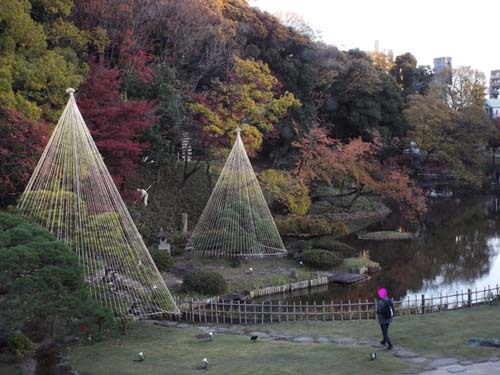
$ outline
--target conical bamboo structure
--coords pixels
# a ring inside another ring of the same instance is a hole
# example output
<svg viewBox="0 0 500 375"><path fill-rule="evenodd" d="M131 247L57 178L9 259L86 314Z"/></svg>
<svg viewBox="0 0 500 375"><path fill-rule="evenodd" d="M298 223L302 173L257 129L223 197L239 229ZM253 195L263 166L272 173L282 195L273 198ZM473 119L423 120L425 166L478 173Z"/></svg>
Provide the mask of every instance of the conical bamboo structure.
<svg viewBox="0 0 500 375"><path fill-rule="evenodd" d="M137 318L166 313L179 313L178 309L163 279L153 261L107 169L76 104L73 89L67 89L70 98L42 156L18 204L19 213L51 231L57 238L66 242L79 256L91 294L114 312L116 316Z"/></svg>
<svg viewBox="0 0 500 375"><path fill-rule="evenodd" d="M279 256L287 253L248 157L238 129L236 140L216 185L187 245L186 250L206 256L223 257L252 257Z"/></svg>

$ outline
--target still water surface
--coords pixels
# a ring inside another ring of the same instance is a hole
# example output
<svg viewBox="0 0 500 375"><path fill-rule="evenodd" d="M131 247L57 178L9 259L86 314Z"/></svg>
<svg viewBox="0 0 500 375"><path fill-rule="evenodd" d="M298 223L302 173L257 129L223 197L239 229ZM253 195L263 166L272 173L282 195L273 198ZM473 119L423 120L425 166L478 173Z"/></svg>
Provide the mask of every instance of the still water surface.
<svg viewBox="0 0 500 375"><path fill-rule="evenodd" d="M420 298L420 294L431 295L450 294L470 288L481 289L486 286L500 284L500 199L493 197L480 197L476 198L441 200L431 202L430 212L426 220L427 228L417 239L409 241L362 241L353 236L345 240L359 250L368 249L372 260L380 263L383 270L364 283L348 286L331 286L310 291L307 295L295 296L268 297L275 300L319 302L324 301L355 300L359 298L374 298L377 288L386 287L393 298ZM382 230L396 230L402 222L396 215L391 215L382 221L369 227L367 231Z"/></svg>

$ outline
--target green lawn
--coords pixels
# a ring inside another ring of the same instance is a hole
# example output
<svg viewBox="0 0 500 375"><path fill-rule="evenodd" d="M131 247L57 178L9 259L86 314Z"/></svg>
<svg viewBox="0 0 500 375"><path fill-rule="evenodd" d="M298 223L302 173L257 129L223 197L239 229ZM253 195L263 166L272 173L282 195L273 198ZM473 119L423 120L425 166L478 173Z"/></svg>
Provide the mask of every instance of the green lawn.
<svg viewBox="0 0 500 375"><path fill-rule="evenodd" d="M122 343L110 340L89 346L81 346L70 351L70 361L74 368L82 375L118 374L122 375L133 374L197 374L196 367L207 356L210 373L221 375L268 374L343 374L366 373L366 369L370 367L370 374L391 374L398 373L408 366L395 359L387 352L379 353L378 359L372 362L369 358L370 348L358 345L348 346L335 346L331 344L298 344L260 339L253 345L247 336L242 336L219 334L213 342L200 341L194 336L201 331L190 329L180 329L138 324L128 332ZM144 351L145 361L138 363L132 361L138 351Z"/></svg>
<svg viewBox="0 0 500 375"><path fill-rule="evenodd" d="M500 338L500 305L494 306L482 306L469 309L415 316L399 317L395 318L390 328L390 335L393 343L429 356L455 356L460 358L469 359L489 357L493 354L500 354L500 348L470 347L466 345L467 340L473 337L493 338ZM375 321L336 321L334 322L307 322L258 325L247 327L254 330L265 329L297 335L301 334L320 335L331 337L381 338L380 328Z"/></svg>
<svg viewBox="0 0 500 375"><path fill-rule="evenodd" d="M222 375L227 374L346 374L367 373L368 369L370 374L397 374L410 365L399 360L387 351L360 345L302 344L260 339L253 345L247 336L219 334L214 342L199 341L195 336L200 330L169 328L138 323L132 326L123 342L111 339L93 345L76 347L70 350L70 359L73 366L81 375L118 374L194 374L203 357L207 357L210 364L210 372ZM500 338L500 306L485 306L459 311L397 318L391 327L391 336L395 344L425 355L429 358L439 356L452 356L462 359L487 358L500 352L498 348L470 347L465 344L470 337ZM241 327L247 330L271 331L297 335L380 339L379 325L374 321L341 321L335 322L305 322L272 324ZM131 361L139 350L144 352L146 359L142 364ZM378 351L377 361L369 361L369 354L371 350Z"/></svg>

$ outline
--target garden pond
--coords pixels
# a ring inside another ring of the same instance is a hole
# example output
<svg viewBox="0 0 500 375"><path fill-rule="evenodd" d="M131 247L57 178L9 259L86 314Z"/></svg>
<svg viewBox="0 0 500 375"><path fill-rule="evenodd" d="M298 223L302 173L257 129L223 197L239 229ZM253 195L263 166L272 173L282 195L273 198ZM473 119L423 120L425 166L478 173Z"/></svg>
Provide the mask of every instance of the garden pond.
<svg viewBox="0 0 500 375"><path fill-rule="evenodd" d="M386 287L394 299L420 298L422 294L429 296L452 294L469 289L479 289L500 284L500 197L478 197L431 200L426 220L426 229L421 231L415 240L385 240L381 241L361 240L355 234L343 240L358 249L369 251L370 258L381 265L382 271L374 275L367 281L349 286L333 285L307 290L291 295L277 295L262 297L259 301L315 302L366 299L373 299L379 287ZM392 214L377 223L370 225L366 231L393 230L400 229L402 220L398 215Z"/></svg>

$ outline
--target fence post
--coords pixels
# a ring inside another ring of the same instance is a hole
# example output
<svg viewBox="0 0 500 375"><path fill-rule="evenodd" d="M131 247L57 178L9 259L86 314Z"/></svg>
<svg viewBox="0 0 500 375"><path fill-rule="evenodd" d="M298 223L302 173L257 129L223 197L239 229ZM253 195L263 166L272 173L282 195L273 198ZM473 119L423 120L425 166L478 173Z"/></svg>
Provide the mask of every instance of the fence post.
<svg viewBox="0 0 500 375"><path fill-rule="evenodd" d="M261 324L264 324L264 302L262 302L261 307Z"/></svg>
<svg viewBox="0 0 500 375"><path fill-rule="evenodd" d="M242 322L241 315L241 305L240 300L236 301L238 302L238 315L239 323L241 326L241 320Z"/></svg>
<svg viewBox="0 0 500 375"><path fill-rule="evenodd" d="M191 322L194 322L194 310L193 303L194 305L194 300L195 299L191 298L189 307L191 316Z"/></svg>
<svg viewBox="0 0 500 375"><path fill-rule="evenodd" d="M423 293L421 296L421 313L424 314L425 312L425 296Z"/></svg>
<svg viewBox="0 0 500 375"><path fill-rule="evenodd" d="M215 312L216 324L219 324L218 317L218 302L216 302L215 305Z"/></svg>
<svg viewBox="0 0 500 375"><path fill-rule="evenodd" d="M281 323L281 301L282 300L278 301L278 322Z"/></svg>
<svg viewBox="0 0 500 375"><path fill-rule="evenodd" d="M226 311L225 306L226 308L226 302L222 301L221 306L222 304L223 324L226 324Z"/></svg>
<svg viewBox="0 0 500 375"><path fill-rule="evenodd" d="M467 307L471 307L472 305L472 291L469 287L468 291L467 300Z"/></svg>
<svg viewBox="0 0 500 375"><path fill-rule="evenodd" d="M233 300L231 300L230 303L230 323L232 326L233 322Z"/></svg>
<svg viewBox="0 0 500 375"><path fill-rule="evenodd" d="M324 299L322 302L322 307L323 321L326 321L326 317L325 304Z"/></svg>

